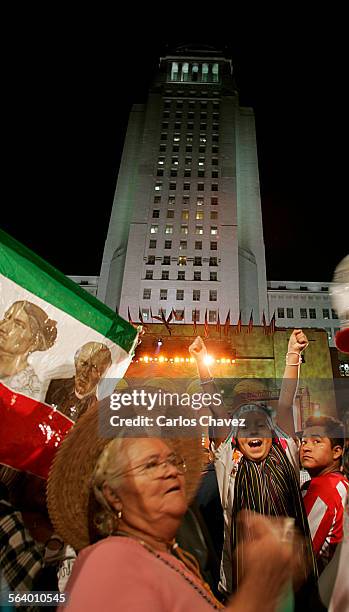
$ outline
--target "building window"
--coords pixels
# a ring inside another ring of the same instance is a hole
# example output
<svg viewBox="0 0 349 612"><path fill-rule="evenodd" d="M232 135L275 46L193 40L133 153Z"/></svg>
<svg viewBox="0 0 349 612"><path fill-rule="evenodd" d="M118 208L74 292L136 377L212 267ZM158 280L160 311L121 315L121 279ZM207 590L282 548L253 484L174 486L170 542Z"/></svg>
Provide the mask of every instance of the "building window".
<svg viewBox="0 0 349 612"><path fill-rule="evenodd" d="M211 162L213 166L217 166L218 164L218 158L212 158Z"/></svg>
<svg viewBox="0 0 349 612"><path fill-rule="evenodd" d="M197 289L193 290L193 298L192 296L193 301L200 301L200 290L195 290Z"/></svg>
<svg viewBox="0 0 349 612"><path fill-rule="evenodd" d="M165 162L165 158L163 157L159 157L158 160L158 165L159 165L163 166Z"/></svg>
<svg viewBox="0 0 349 612"><path fill-rule="evenodd" d="M214 63L212 66L212 81L214 82L218 82L219 80L219 65L218 63Z"/></svg>
<svg viewBox="0 0 349 612"><path fill-rule="evenodd" d="M204 145L200 145L199 148L199 153L205 153L206 151L206 146Z"/></svg>
<svg viewBox="0 0 349 612"><path fill-rule="evenodd" d="M307 309L305 308L300 308L300 317L304 319L308 318L307 317Z"/></svg>
<svg viewBox="0 0 349 612"><path fill-rule="evenodd" d="M180 141L180 134L178 133L174 133L173 138L173 142L175 143L179 143Z"/></svg>
<svg viewBox="0 0 349 612"><path fill-rule="evenodd" d="M217 226L211 226L210 230L210 234L212 235L216 235L218 234L218 230Z"/></svg>
<svg viewBox="0 0 349 612"><path fill-rule="evenodd" d="M149 288L144 288L143 291L143 299L148 300L151 298L151 289Z"/></svg>
<svg viewBox="0 0 349 612"><path fill-rule="evenodd" d="M308 287L306 286L300 286L300 291L308 291Z"/></svg>
<svg viewBox="0 0 349 612"><path fill-rule="evenodd" d="M217 281L217 272L210 272L210 281Z"/></svg>
<svg viewBox="0 0 349 612"><path fill-rule="evenodd" d="M199 271L194 271L194 281L201 281L201 272Z"/></svg>
<svg viewBox="0 0 349 612"><path fill-rule="evenodd" d="M218 178L218 171L214 170L211 173L211 178L215 178L214 179Z"/></svg>
<svg viewBox="0 0 349 612"><path fill-rule="evenodd" d="M178 166L179 163L178 158L179 157L172 157L171 161L172 165Z"/></svg>
<svg viewBox="0 0 349 612"><path fill-rule="evenodd" d="M159 151L163 153L167 152L166 151L166 145L164 144L160 144Z"/></svg>
<svg viewBox="0 0 349 612"><path fill-rule="evenodd" d="M168 125L169 125L167 121L164 121L162 124L161 128L162 130L166 130L168 129Z"/></svg>
<svg viewBox="0 0 349 612"><path fill-rule="evenodd" d="M197 190L200 191L204 191L204 183L198 183L197 186Z"/></svg>
<svg viewBox="0 0 349 612"><path fill-rule="evenodd" d="M188 206L189 208L190 200L190 199L188 195L184 195L182 199L182 205L187 208Z"/></svg>
<svg viewBox="0 0 349 612"><path fill-rule="evenodd" d="M210 250L217 250L217 242L210 242Z"/></svg>
<svg viewBox="0 0 349 612"><path fill-rule="evenodd" d="M187 261L187 257L185 256L179 256L178 259L178 265L183 266L185 266Z"/></svg>
<svg viewBox="0 0 349 612"><path fill-rule="evenodd" d="M192 158L187 156L185 159L185 165L191 165L192 161Z"/></svg>
<svg viewBox="0 0 349 612"><path fill-rule="evenodd" d="M208 317L209 323L216 323L217 319L217 311L215 310L209 310L208 315L209 315Z"/></svg>
<svg viewBox="0 0 349 612"><path fill-rule="evenodd" d="M195 241L195 250L202 250L202 241Z"/></svg>
<svg viewBox="0 0 349 612"><path fill-rule="evenodd" d="M172 247L172 241L170 240L165 240L164 248L167 249L171 249Z"/></svg>
<svg viewBox="0 0 349 612"><path fill-rule="evenodd" d="M167 289L160 289L160 300L167 300Z"/></svg>
<svg viewBox="0 0 349 612"><path fill-rule="evenodd" d="M186 153L192 153L192 145L186 145L185 150Z"/></svg>
<svg viewBox="0 0 349 612"><path fill-rule="evenodd" d="M178 79L178 63L176 62L172 62L171 71L171 81L177 81Z"/></svg>
<svg viewBox="0 0 349 612"><path fill-rule="evenodd" d="M212 137L212 143L218 143L219 138L218 135L219 134L213 134Z"/></svg>
<svg viewBox="0 0 349 612"><path fill-rule="evenodd" d="M204 198L200 196L197 197L196 205L199 206L203 206L204 204Z"/></svg>
<svg viewBox="0 0 349 612"><path fill-rule="evenodd" d="M155 185L155 191L161 191L162 187L162 183L161 182L157 182Z"/></svg>
<svg viewBox="0 0 349 612"><path fill-rule="evenodd" d="M176 190L176 182L170 182L169 187L170 190Z"/></svg>
<svg viewBox="0 0 349 612"><path fill-rule="evenodd" d="M191 121L190 124L188 121L187 126L187 131L191 131L194 129L194 125Z"/></svg>
<svg viewBox="0 0 349 612"><path fill-rule="evenodd" d="M174 153L178 153L179 151L179 147L176 143L174 146L173 144L172 151Z"/></svg>
<svg viewBox="0 0 349 612"><path fill-rule="evenodd" d="M150 233L153 234L157 234L158 232L158 225L154 225L152 224L150 228Z"/></svg>
<svg viewBox="0 0 349 612"><path fill-rule="evenodd" d="M161 141L166 141L167 139L167 133L162 133L160 139L161 137Z"/></svg>
<svg viewBox="0 0 349 612"><path fill-rule="evenodd" d="M181 128L181 123L177 121L176 121L174 125L174 129L176 130L180 130Z"/></svg>
<svg viewBox="0 0 349 612"><path fill-rule="evenodd" d="M192 319L193 323L194 321L199 322L200 320L200 310L196 309L193 309L192 312Z"/></svg>
<svg viewBox="0 0 349 612"><path fill-rule="evenodd" d="M218 184L214 183L211 185L211 190L214 191L218 191Z"/></svg>
<svg viewBox="0 0 349 612"><path fill-rule="evenodd" d="M204 178L205 176L205 170L201 169L199 169L197 174L199 178Z"/></svg>
<svg viewBox="0 0 349 612"><path fill-rule="evenodd" d="M312 319L316 319L316 309L314 308L309 308L309 318Z"/></svg>
<svg viewBox="0 0 349 612"><path fill-rule="evenodd" d="M218 218L218 212L216 211L211 211L210 214L210 219L213 220L217 220Z"/></svg>
<svg viewBox="0 0 349 612"><path fill-rule="evenodd" d="M217 263L217 257L210 257L209 260L209 265L211 266L215 266L219 265Z"/></svg>
<svg viewBox="0 0 349 612"><path fill-rule="evenodd" d="M171 108L171 100L165 100L164 103L164 108L169 109Z"/></svg>
<svg viewBox="0 0 349 612"><path fill-rule="evenodd" d="M149 255L146 263L148 264L146 265L154 265L155 263L155 256L151 255Z"/></svg>
<svg viewBox="0 0 349 612"><path fill-rule="evenodd" d="M178 173L176 169L171 169L170 174L171 177L177 177Z"/></svg>
<svg viewBox="0 0 349 612"><path fill-rule="evenodd" d="M189 210L185 209L183 211L182 209L181 217L182 221L187 221L189 218Z"/></svg>
<svg viewBox="0 0 349 612"><path fill-rule="evenodd" d="M149 321L149 309L143 308L142 309L142 317L144 321Z"/></svg>
<svg viewBox="0 0 349 612"><path fill-rule="evenodd" d="M148 280L152 280L153 278L153 271L151 270L146 270L146 273L145 278Z"/></svg>
<svg viewBox="0 0 349 612"><path fill-rule="evenodd" d="M277 310L277 314L278 318L284 318L284 308L278 308Z"/></svg>
<svg viewBox="0 0 349 612"><path fill-rule="evenodd" d="M170 260L170 256L164 256L163 258L162 265L170 265L171 261Z"/></svg>
<svg viewBox="0 0 349 612"><path fill-rule="evenodd" d="M211 197L211 205L218 205L218 197Z"/></svg>
<svg viewBox="0 0 349 612"><path fill-rule="evenodd" d="M156 248L157 241L155 240L150 240L149 243L149 248L152 249Z"/></svg>
<svg viewBox="0 0 349 612"><path fill-rule="evenodd" d="M161 203L161 196L154 196L154 203L157 204Z"/></svg>
<svg viewBox="0 0 349 612"><path fill-rule="evenodd" d="M210 290L209 293L209 301L217 301L217 290Z"/></svg>
<svg viewBox="0 0 349 612"><path fill-rule="evenodd" d="M219 147L215 145L213 146L212 147L212 154L218 154L219 152Z"/></svg>
<svg viewBox="0 0 349 612"><path fill-rule="evenodd" d="M177 280L185 280L185 271L178 271Z"/></svg>
<svg viewBox="0 0 349 612"><path fill-rule="evenodd" d="M176 299L177 301L181 301L184 300L184 290L178 290L177 288L176 295Z"/></svg>
<svg viewBox="0 0 349 612"><path fill-rule="evenodd" d="M203 226L199 225L195 226L195 234L198 235L202 235L204 233Z"/></svg>
<svg viewBox="0 0 349 612"><path fill-rule="evenodd" d="M202 211L197 211L195 217L196 220L203 220L204 218L204 212Z"/></svg>
<svg viewBox="0 0 349 612"><path fill-rule="evenodd" d="M161 279L164 280L169 280L169 270L163 270L162 272Z"/></svg>
<svg viewBox="0 0 349 612"><path fill-rule="evenodd" d="M158 210L153 210L152 213L152 217L155 218L159 218L159 215L160 211Z"/></svg>
<svg viewBox="0 0 349 612"><path fill-rule="evenodd" d="M179 249L182 250L186 250L187 248L187 241L182 241L184 240L180 241Z"/></svg>
<svg viewBox="0 0 349 612"><path fill-rule="evenodd" d="M191 177L191 170L186 169L184 172L184 177L186 178Z"/></svg>
<svg viewBox="0 0 349 612"><path fill-rule="evenodd" d="M332 332L331 328L327 328L327 327L325 328L327 333L329 343L332 339Z"/></svg>
<svg viewBox="0 0 349 612"><path fill-rule="evenodd" d="M168 199L168 205L170 206L174 206L175 204L175 196L170 196Z"/></svg>
<svg viewBox="0 0 349 612"><path fill-rule="evenodd" d="M294 314L293 316L293 308L288 308L286 309L287 313L287 318L293 318Z"/></svg>
<svg viewBox="0 0 349 612"><path fill-rule="evenodd" d="M324 286L322 286L321 289L322 292L328 292L328 287Z"/></svg>
<svg viewBox="0 0 349 612"><path fill-rule="evenodd" d="M329 309L325 308L322 309L323 317L325 319L329 319L330 317Z"/></svg>
<svg viewBox="0 0 349 612"><path fill-rule="evenodd" d="M174 218L174 210L172 209L168 209L167 212L167 218Z"/></svg>
<svg viewBox="0 0 349 612"><path fill-rule="evenodd" d="M169 224L168 223L165 227L165 234L172 234L173 232L173 225Z"/></svg>
<svg viewBox="0 0 349 612"><path fill-rule="evenodd" d="M184 184L183 189L186 190L190 190L190 183L188 182L184 182Z"/></svg>
<svg viewBox="0 0 349 612"><path fill-rule="evenodd" d="M183 236L183 234L186 235L188 234L188 226L186 225L181 225L180 230L180 232Z"/></svg>
<svg viewBox="0 0 349 612"><path fill-rule="evenodd" d="M195 256L194 259L193 265L196 266L201 266L202 264L202 258L199 256Z"/></svg>
<svg viewBox="0 0 349 612"><path fill-rule="evenodd" d="M332 319L338 319L338 315L336 311L333 309L331 309Z"/></svg>

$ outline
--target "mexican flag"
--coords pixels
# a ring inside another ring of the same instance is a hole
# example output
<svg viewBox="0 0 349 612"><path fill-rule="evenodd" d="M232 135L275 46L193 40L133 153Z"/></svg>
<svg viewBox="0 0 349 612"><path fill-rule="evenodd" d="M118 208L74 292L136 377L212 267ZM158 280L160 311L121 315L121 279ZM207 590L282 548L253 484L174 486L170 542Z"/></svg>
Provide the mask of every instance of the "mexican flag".
<svg viewBox="0 0 349 612"><path fill-rule="evenodd" d="M131 361L138 339L138 330L121 318L109 308L21 244L0 229L0 462L16 469L23 469L41 476L46 476L54 453L61 440L77 418L92 404L113 392L116 384L124 375Z"/></svg>

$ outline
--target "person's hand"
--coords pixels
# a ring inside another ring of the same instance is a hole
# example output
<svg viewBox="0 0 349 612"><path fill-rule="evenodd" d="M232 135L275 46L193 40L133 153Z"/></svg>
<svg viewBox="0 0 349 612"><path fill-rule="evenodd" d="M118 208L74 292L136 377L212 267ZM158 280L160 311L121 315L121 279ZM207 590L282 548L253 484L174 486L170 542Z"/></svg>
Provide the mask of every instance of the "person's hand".
<svg viewBox="0 0 349 612"><path fill-rule="evenodd" d="M238 546L237 553L238 559L243 560L243 578L240 590L241 596L245 590L250 600L251 606L245 609L274 610L277 601L285 586L292 578L293 569L292 558L292 544L288 534L284 533L279 522L275 522L264 516L249 512L241 512L238 518L243 527L243 542ZM235 611L234 598L231 605L227 606L227 610Z"/></svg>
<svg viewBox="0 0 349 612"><path fill-rule="evenodd" d="M205 358L207 355L207 350L205 345L201 337L197 336L193 342L189 347L189 352L192 357L194 357L197 362L203 362Z"/></svg>
<svg viewBox="0 0 349 612"><path fill-rule="evenodd" d="M288 347L288 352L294 352L299 354L306 349L309 343L307 338L304 332L300 329L295 329L292 333L289 340Z"/></svg>

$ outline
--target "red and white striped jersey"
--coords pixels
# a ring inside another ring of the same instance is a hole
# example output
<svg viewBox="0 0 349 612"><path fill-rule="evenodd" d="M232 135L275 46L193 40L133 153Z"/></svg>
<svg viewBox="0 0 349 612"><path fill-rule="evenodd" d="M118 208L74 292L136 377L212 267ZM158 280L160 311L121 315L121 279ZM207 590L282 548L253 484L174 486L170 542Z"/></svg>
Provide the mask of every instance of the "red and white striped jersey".
<svg viewBox="0 0 349 612"><path fill-rule="evenodd" d="M314 549L318 562L320 572L332 557L336 546L343 538L343 513L349 484L344 475L340 472L333 472L312 478L302 486L303 499L307 514Z"/></svg>

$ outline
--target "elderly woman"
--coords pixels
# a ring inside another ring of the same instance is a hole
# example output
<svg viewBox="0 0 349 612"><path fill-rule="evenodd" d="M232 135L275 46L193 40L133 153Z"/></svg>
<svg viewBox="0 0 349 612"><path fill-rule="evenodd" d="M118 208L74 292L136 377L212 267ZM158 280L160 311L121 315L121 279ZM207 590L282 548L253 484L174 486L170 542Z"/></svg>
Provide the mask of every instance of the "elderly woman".
<svg viewBox="0 0 349 612"><path fill-rule="evenodd" d="M34 398L40 399L41 389L41 384L37 375L32 367L28 362L29 355L36 351L45 351L52 347L57 337L56 321L50 319L43 309L31 302L23 300L15 302L8 308L0 322L0 380L5 384L18 392L26 394Z"/></svg>
<svg viewBox="0 0 349 612"><path fill-rule="evenodd" d="M67 587L67 601L65 609L71 612L108 611L149 612L191 612L222 608L202 579L195 559L180 549L173 538L187 509L188 498L192 497L200 479L202 467L202 449L200 440L162 440L158 438L121 438L106 440L98 437L98 411L93 407L85 413L64 441L56 456L48 483L48 505L52 522L62 538L80 552ZM272 612L275 608L279 594L290 575L290 553L288 545L279 543L267 519L250 519L249 528L255 537L252 547L246 546L246 573L239 592L227 609L233 611L240 609L246 612L258 610ZM89 546L96 539L96 531L102 539ZM99 419L103 418L103 406L100 406Z"/></svg>

